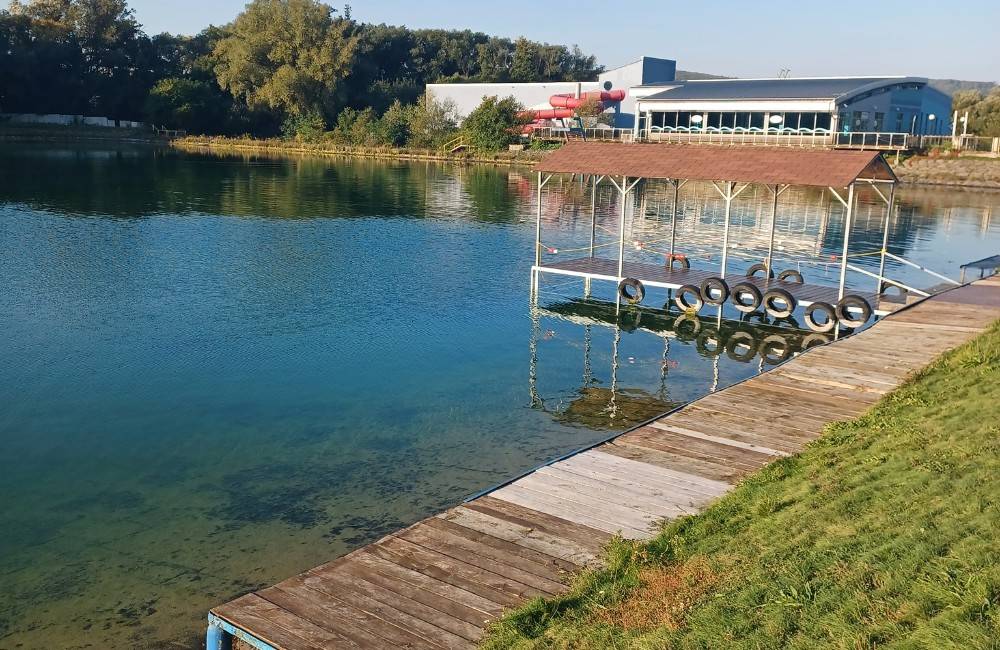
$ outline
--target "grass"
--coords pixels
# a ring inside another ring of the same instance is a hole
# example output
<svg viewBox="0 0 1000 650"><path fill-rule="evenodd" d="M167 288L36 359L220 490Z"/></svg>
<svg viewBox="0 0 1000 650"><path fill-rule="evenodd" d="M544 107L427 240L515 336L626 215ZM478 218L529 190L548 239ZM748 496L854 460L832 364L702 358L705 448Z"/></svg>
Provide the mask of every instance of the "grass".
<svg viewBox="0 0 1000 650"><path fill-rule="evenodd" d="M535 599L491 626L484 648L877 648L1000 648L1000 322L978 338L939 359L856 421L834 424L800 455L776 462L751 477L703 513L671 522L648 544L614 540L606 551L606 568L580 575L569 594L549 600Z"/></svg>
<svg viewBox="0 0 1000 650"><path fill-rule="evenodd" d="M894 168L898 176L905 182L989 188L1000 188L1000 159L995 158L967 156L934 158L926 156L913 156Z"/></svg>
<svg viewBox="0 0 1000 650"><path fill-rule="evenodd" d="M264 154L286 154L374 158L379 159L428 160L470 163L488 163L502 165L533 165L543 158L546 152L530 150L515 151L481 152L467 150L451 153L437 149L426 149L405 147L397 148L386 146L360 146L344 145L326 141L313 143L276 139L232 138L220 136L189 136L170 141L172 145L180 149L191 150L243 151Z"/></svg>

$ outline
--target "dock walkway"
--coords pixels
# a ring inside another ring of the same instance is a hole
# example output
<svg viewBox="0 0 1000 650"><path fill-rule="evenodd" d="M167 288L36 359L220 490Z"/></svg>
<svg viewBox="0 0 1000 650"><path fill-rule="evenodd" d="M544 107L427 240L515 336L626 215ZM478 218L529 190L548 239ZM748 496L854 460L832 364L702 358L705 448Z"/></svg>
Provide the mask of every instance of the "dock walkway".
<svg viewBox="0 0 1000 650"><path fill-rule="evenodd" d="M325 648L473 648L487 623L528 598L562 593L574 572L598 561L602 546L616 533L639 540L653 536L662 520L696 512L729 490L742 477L781 457L798 452L830 422L858 416L932 359L974 337L1000 317L1000 278L992 278L943 293L881 320L868 330L826 346L817 347L768 372L698 400L609 442L542 467L482 496L423 521L333 561L212 610L209 621L263 649L310 650Z"/></svg>

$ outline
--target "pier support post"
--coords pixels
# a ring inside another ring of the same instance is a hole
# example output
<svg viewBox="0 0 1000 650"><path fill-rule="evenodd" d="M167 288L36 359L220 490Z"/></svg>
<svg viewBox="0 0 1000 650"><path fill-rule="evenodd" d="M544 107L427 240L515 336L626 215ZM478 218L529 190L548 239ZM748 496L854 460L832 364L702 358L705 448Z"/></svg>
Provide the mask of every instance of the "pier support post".
<svg viewBox="0 0 1000 650"><path fill-rule="evenodd" d="M223 650L226 639L225 631L220 627L211 622L207 625L206 636L206 650Z"/></svg>
<svg viewBox="0 0 1000 650"><path fill-rule="evenodd" d="M536 200L536 227L535 250L535 267L540 267L542 260L541 227L542 219L542 190L551 178L551 174L546 176L543 181L542 172L537 173L538 184ZM539 273L537 268L532 270L531 287L533 293L538 293Z"/></svg>
<svg viewBox="0 0 1000 650"><path fill-rule="evenodd" d="M737 182L732 181L725 182L725 191L720 187L718 183L713 182L713 184L725 201L725 214L724 233L722 257L720 274L722 279L725 280L727 268L732 202L749 184L748 182L738 189L736 189Z"/></svg>
<svg viewBox="0 0 1000 650"><path fill-rule="evenodd" d="M848 260L849 247L855 197L855 183L852 182L848 187L848 193L846 201L834 192L835 196L845 205L846 210L845 215L844 236L841 260L841 264L838 288L838 301L844 297L846 281L846 275Z"/></svg>
<svg viewBox="0 0 1000 650"><path fill-rule="evenodd" d="M673 269L672 264L675 253L676 229L676 221L678 213L679 189L687 182L676 179L671 179L670 182L673 186L674 191L673 196L672 212L671 217L671 232L668 264L668 268Z"/></svg>
<svg viewBox="0 0 1000 650"><path fill-rule="evenodd" d="M768 252L765 262L766 270L769 277L773 269L773 255L778 199L779 195L789 187L788 185L781 186L777 184L773 186L767 186L772 193L772 202L771 219L769 239Z"/></svg>
<svg viewBox="0 0 1000 650"><path fill-rule="evenodd" d="M889 194L887 199L883 196L887 203L885 220L880 258L880 263L876 291L876 300L879 300L882 294L882 288L883 284L888 241L891 221L894 213L895 205L895 183L893 183L890 188Z"/></svg>

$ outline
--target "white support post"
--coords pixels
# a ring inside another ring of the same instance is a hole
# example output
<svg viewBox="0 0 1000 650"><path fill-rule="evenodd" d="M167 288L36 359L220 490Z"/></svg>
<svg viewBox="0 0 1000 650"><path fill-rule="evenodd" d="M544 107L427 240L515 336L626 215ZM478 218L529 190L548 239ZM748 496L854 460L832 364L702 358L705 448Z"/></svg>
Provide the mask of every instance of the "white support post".
<svg viewBox="0 0 1000 650"><path fill-rule="evenodd" d="M541 243L541 229L542 207L542 191L544 184L542 177L542 172L538 172L537 175L538 186L536 200L536 220L535 265L540 267L542 258Z"/></svg>
<svg viewBox="0 0 1000 650"><path fill-rule="evenodd" d="M723 247L720 273L720 277L725 281L727 268L730 227L731 210L734 194L735 182L729 181L726 185L726 191L724 195L725 203L725 217Z"/></svg>
<svg viewBox="0 0 1000 650"><path fill-rule="evenodd" d="M880 258L880 264L878 274L878 284L876 290L876 299L878 300L881 295L884 278L885 266L890 227L890 223L894 215L895 201L895 183L892 183L887 200L886 214Z"/></svg>
<svg viewBox="0 0 1000 650"><path fill-rule="evenodd" d="M844 297L845 291L847 266L853 213L855 194L855 184L853 181L848 187L848 196L846 201L846 205L843 246L841 260L841 267L838 288L838 301Z"/></svg>
<svg viewBox="0 0 1000 650"><path fill-rule="evenodd" d="M768 277L770 277L773 267L773 254L777 212L778 198L781 192L788 187L787 185L783 188L779 189L779 185L775 184L772 189L770 185L768 187L773 193L768 252L765 262Z"/></svg>
<svg viewBox="0 0 1000 650"><path fill-rule="evenodd" d="M678 213L679 190L681 184L679 180L675 179L670 179L674 189L671 219L671 231L669 253L669 257L667 261L668 269L672 270L675 251L676 229L676 221Z"/></svg>
<svg viewBox="0 0 1000 650"><path fill-rule="evenodd" d="M626 201L628 190L628 178L623 176L620 192L621 207L619 225L620 234L619 241L618 278L619 283L623 279L624 267L624 254L625 238L626 216Z"/></svg>

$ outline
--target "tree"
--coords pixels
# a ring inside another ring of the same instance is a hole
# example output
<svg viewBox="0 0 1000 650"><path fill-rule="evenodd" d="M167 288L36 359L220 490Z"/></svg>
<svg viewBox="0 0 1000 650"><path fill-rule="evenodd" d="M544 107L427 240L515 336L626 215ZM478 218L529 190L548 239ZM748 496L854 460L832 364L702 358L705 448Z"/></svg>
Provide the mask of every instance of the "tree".
<svg viewBox="0 0 1000 650"><path fill-rule="evenodd" d="M520 127L528 121L520 115L524 107L512 97L502 99L492 96L484 98L481 104L468 115L463 123L462 128L472 147L484 151L496 151L504 149L519 140Z"/></svg>
<svg viewBox="0 0 1000 650"><path fill-rule="evenodd" d="M410 139L411 133L412 107L403 105L397 98L380 119L380 135L384 143L394 147L401 147L406 145Z"/></svg>
<svg viewBox="0 0 1000 650"><path fill-rule="evenodd" d="M199 80L172 77L160 80L150 92L146 101L146 115L148 120L155 125L176 129L183 129L191 133L204 134L219 130L225 121L230 104L214 84Z"/></svg>
<svg viewBox="0 0 1000 650"><path fill-rule="evenodd" d="M333 17L333 9L315 0L253 0L232 24L231 33L219 42L214 52L218 62L215 69L220 85L250 108L266 107L286 115L302 114L317 111L325 115L333 115L342 102L341 87L355 60L359 40L351 21Z"/></svg>
<svg viewBox="0 0 1000 650"><path fill-rule="evenodd" d="M438 146L448 139L452 137L457 129L457 108L454 102L450 100L439 102L428 96L421 98L413 108L411 115L409 146L429 148Z"/></svg>
<svg viewBox="0 0 1000 650"><path fill-rule="evenodd" d="M1000 137L1000 87L995 87L986 95L974 90L957 92L953 97L953 110L958 111L961 118L968 110L969 117L968 128L970 133L980 136L995 137ZM959 125L958 131L961 132L961 125Z"/></svg>

